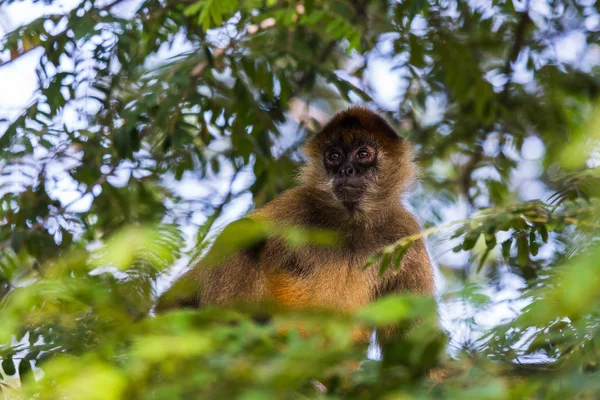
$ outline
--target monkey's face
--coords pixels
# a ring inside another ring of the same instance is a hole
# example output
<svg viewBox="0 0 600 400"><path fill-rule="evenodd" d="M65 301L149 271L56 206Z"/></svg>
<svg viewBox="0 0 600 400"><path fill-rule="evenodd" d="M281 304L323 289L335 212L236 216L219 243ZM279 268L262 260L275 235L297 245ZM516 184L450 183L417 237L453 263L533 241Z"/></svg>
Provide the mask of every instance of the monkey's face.
<svg viewBox="0 0 600 400"><path fill-rule="evenodd" d="M342 206L353 213L359 211L356 215L379 213L388 207L390 203L398 200L405 189L414 179L415 173L411 147L408 141L398 136L386 121L377 114L365 108L353 107L339 113L305 144L304 149L309 161L301 169L300 181L309 188L320 194L322 201L332 201L335 206Z"/></svg>
<svg viewBox="0 0 600 400"><path fill-rule="evenodd" d="M328 144L324 149L323 154L323 161L326 172L332 183L332 190L337 199L349 208L353 207L363 199L369 188L369 183L373 181L376 175L378 156L378 146L373 142L359 139L348 142L343 141Z"/></svg>

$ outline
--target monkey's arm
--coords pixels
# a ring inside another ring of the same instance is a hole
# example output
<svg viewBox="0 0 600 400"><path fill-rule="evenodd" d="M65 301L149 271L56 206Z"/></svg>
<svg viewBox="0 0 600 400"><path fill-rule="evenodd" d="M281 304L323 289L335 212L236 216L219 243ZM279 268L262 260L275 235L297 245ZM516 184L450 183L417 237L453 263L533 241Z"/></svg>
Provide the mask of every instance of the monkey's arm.
<svg viewBox="0 0 600 400"><path fill-rule="evenodd" d="M197 270L198 266L187 272L181 277L165 292L160 296L154 310L159 313L176 308L195 308L199 307L200 303L201 282L196 275L199 275Z"/></svg>
<svg viewBox="0 0 600 400"><path fill-rule="evenodd" d="M202 261L177 280L173 286L161 295L155 308L157 313L176 308L197 308L203 305L228 304L238 301L253 301L261 299L264 294L264 280L258 264L258 258L251 252L255 249L238 251L217 265L207 265L206 260Z"/></svg>
<svg viewBox="0 0 600 400"><path fill-rule="evenodd" d="M428 295L433 295L435 290L434 275L433 268L426 250L424 242L421 239L412 244L403 258L399 269L397 272L390 269L386 271L378 289L377 297L398 293L410 293ZM392 326L378 330L377 334L380 342L384 342L389 340L398 334L398 326Z"/></svg>
<svg viewBox="0 0 600 400"><path fill-rule="evenodd" d="M419 239L408 249L402 260L399 270L396 272L388 270L386 278L383 282L383 294L388 294L400 292L407 292L428 295L433 295L435 291L434 272L433 267L426 249L423 239Z"/></svg>
<svg viewBox="0 0 600 400"><path fill-rule="evenodd" d="M173 286L161 295L155 308L156 312L160 312L175 308L196 308L205 305L229 304L242 301L249 302L260 300L264 294L264 278L259 266L262 253L268 239L261 236L261 227L258 216L250 216L236 221L228 225L215 240L208 252L199 263L177 280ZM255 233L246 237L239 232Z"/></svg>
<svg viewBox="0 0 600 400"><path fill-rule="evenodd" d="M412 245L403 259L399 272L389 275L387 280L384 280L380 295L406 292L433 296L435 291L434 276L434 271L422 239ZM418 319L401 326L390 326L377 331L377 337L383 353L383 362L393 364L399 359L403 359L404 355L397 352L404 353L406 349L399 349L391 344L395 340L400 339L419 323ZM437 366L426 369L426 376L436 382L440 382L459 373L446 366ZM442 346L445 341L443 332L439 329L437 339Z"/></svg>
<svg viewBox="0 0 600 400"><path fill-rule="evenodd" d="M265 237L261 237L262 223L268 221L282 221L297 202L293 201L296 191L293 189L283 193L279 198L256 210L251 215L229 224L216 239L207 255L199 263L177 280L173 286L159 298L155 310L159 312L175 308L191 307L195 308L205 305L216 305L220 304L229 305L233 303L254 303L265 299L266 287L264 272L261 268L261 259L267 245L271 240ZM256 233L256 237L250 236L239 241L240 232ZM292 204L285 206L281 202Z"/></svg>

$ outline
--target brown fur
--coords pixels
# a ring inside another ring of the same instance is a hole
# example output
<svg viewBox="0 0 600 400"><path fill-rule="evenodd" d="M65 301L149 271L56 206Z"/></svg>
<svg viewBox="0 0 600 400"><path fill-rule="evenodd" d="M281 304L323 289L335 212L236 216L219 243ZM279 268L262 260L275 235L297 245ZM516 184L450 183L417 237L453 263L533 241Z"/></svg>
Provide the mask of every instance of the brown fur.
<svg viewBox="0 0 600 400"><path fill-rule="evenodd" d="M331 121L305 145L304 151L310 161L301 168L298 186L287 191L271 202L253 213L250 218L295 226L334 229L341 234L342 245L338 247L321 247L309 246L290 248L279 238L269 238L255 250L238 252L212 268L201 265L189 271L160 299L157 307L159 311L174 307L271 301L286 307L321 307L342 312L353 311L386 294L405 291L432 295L434 288L433 270L423 241L419 240L410 247L397 273L390 269L382 276L378 276L378 266L362 269L370 255L406 236L419 232L420 228L414 217L402 206L402 195L415 179L416 170L410 143L396 134L384 119L366 108L354 107L335 115ZM368 189L356 209L350 211L332 194L332 180L327 176L323 160L323 149L329 143L341 142L348 143L365 138L375 143L379 151L375 178L368 182Z"/></svg>

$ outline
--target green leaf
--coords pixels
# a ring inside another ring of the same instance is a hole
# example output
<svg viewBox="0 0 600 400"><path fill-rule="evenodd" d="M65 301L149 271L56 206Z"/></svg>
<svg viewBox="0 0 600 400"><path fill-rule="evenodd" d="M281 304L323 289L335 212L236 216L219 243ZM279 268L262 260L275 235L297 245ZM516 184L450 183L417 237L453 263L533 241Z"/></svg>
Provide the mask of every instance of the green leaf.
<svg viewBox="0 0 600 400"><path fill-rule="evenodd" d="M197 2L193 4L192 4L185 8L183 14L186 16L190 16L198 14L200 12L204 5L205 0L201 0Z"/></svg>
<svg viewBox="0 0 600 400"><path fill-rule="evenodd" d="M393 265L392 265L395 271L397 271L400 269L402 260L410 247L412 246L414 242L410 241L407 245L399 246L396 248L393 254Z"/></svg>
<svg viewBox="0 0 600 400"><path fill-rule="evenodd" d="M18 371L19 369L19 375L20 379L25 380L31 372L32 371L31 366L30 360L26 358L24 360L23 358L19 364Z"/></svg>
<svg viewBox="0 0 600 400"><path fill-rule="evenodd" d="M8 358L3 358L1 365L2 365L2 368L7 375L11 376L15 375L16 371L16 369L13 361L10 357Z"/></svg>
<svg viewBox="0 0 600 400"><path fill-rule="evenodd" d="M463 250L471 250L475 245L481 233L479 230L470 233L466 236L463 242L462 247Z"/></svg>
<svg viewBox="0 0 600 400"><path fill-rule="evenodd" d="M547 243L548 241L548 231L545 225L539 225L539 228L538 228L542 239L544 243Z"/></svg>
<svg viewBox="0 0 600 400"><path fill-rule="evenodd" d="M492 248L488 247L487 247L485 251L480 258L480 260L476 271L479 272L480 272L486 260L487 259Z"/></svg>
<svg viewBox="0 0 600 400"><path fill-rule="evenodd" d="M381 260L379 270L379 274L381 277L390 266L390 264L392 257L392 253L390 252L385 252L382 257Z"/></svg>
<svg viewBox="0 0 600 400"><path fill-rule="evenodd" d="M520 235L517 239L517 247L518 253L517 258L520 266L526 266L529 260L529 251L527 239L524 235Z"/></svg>
<svg viewBox="0 0 600 400"><path fill-rule="evenodd" d="M313 0L304 0L303 4L304 4L306 14L308 15L312 13L315 8L315 1Z"/></svg>
<svg viewBox="0 0 600 400"><path fill-rule="evenodd" d="M435 302L429 298L416 296L398 295L393 296L387 296L377 301L370 304L358 312L358 319L365 322L370 325L379 326L384 326L396 323L403 320L421 315L426 315L432 312L435 308Z"/></svg>
<svg viewBox="0 0 600 400"><path fill-rule="evenodd" d="M496 245L496 237L494 233L493 232L491 233L486 233L485 236L485 240L488 251L492 250Z"/></svg>
<svg viewBox="0 0 600 400"><path fill-rule="evenodd" d="M502 243L502 253L503 257L507 262L510 258L510 254L511 246L513 241L512 239L508 239Z"/></svg>

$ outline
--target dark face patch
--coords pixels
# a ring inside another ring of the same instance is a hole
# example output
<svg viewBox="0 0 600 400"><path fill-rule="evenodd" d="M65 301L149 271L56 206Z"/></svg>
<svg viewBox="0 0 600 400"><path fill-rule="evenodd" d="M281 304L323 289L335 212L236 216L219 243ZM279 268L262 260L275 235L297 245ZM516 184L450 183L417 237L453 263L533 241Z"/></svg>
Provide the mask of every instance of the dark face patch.
<svg viewBox="0 0 600 400"><path fill-rule="evenodd" d="M350 209L355 207L365 195L369 183L374 177L376 172L378 157L378 147L375 141L370 139L364 134L345 135L327 143L324 147L323 158L323 162L328 175L333 179L333 191L335 195L346 207Z"/></svg>

